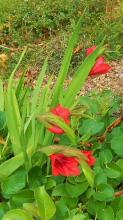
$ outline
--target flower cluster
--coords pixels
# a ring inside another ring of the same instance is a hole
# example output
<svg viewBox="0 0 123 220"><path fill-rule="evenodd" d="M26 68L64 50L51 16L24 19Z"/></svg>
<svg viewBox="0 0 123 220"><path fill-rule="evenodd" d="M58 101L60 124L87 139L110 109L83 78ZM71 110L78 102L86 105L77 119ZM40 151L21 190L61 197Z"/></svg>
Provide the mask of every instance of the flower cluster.
<svg viewBox="0 0 123 220"><path fill-rule="evenodd" d="M92 68L89 74L91 76L101 74L106 74L111 68L106 62L105 64L105 60L103 56L99 56L101 57L97 58L96 62ZM92 46L92 47L87 49L86 52L86 56L90 55L96 48L96 46Z"/></svg>
<svg viewBox="0 0 123 220"><path fill-rule="evenodd" d="M52 175L56 176L60 175L65 176L78 176L80 173L79 167L79 163L77 159L73 157L67 157L62 154L54 154L50 155L50 156L52 171ZM66 124L70 124L70 120L69 119L70 113L69 109L62 107L59 103L56 107L51 109L50 112L55 115L59 116ZM87 162L89 166L93 166L95 162L95 158L92 156L92 152L90 151L80 151L85 155L86 159L86 163ZM57 125L51 124L51 126L47 129L51 132L57 134L63 134L64 132L64 130L63 130L59 127Z"/></svg>
<svg viewBox="0 0 123 220"><path fill-rule="evenodd" d="M50 157L52 170L52 174L55 176L61 175L64 176L77 176L80 174L79 165L79 161L74 157L68 157L62 154L51 154ZM97 59L89 74L90 76L101 74L106 74L111 68L106 62L105 64L105 60L103 56L101 56L97 58ZM70 113L69 109L66 108L61 106L59 103L58 105L50 110L50 111L52 114L57 116L68 125L70 124L70 118L69 120L70 114ZM80 150L81 153L84 154L84 155L89 166L93 166L94 164L96 159L93 156L91 151ZM54 124L50 124L50 127L47 129L51 132L57 134L63 134L64 132L65 131L58 126ZM92 46L86 50L86 56L90 55L96 48L96 46Z"/></svg>

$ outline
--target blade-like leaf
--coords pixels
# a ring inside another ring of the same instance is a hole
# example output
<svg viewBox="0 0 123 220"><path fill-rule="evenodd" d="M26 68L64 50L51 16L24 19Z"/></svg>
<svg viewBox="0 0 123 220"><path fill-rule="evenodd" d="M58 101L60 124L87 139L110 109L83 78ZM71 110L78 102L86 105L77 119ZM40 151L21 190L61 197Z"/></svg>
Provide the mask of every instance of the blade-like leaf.
<svg viewBox="0 0 123 220"><path fill-rule="evenodd" d="M10 175L21 166L24 164L24 158L22 153L21 153L17 155L8 160L7 160L0 165L0 181L2 181ZM29 157L32 153L32 149L30 149L32 148L28 149L27 153Z"/></svg>
<svg viewBox="0 0 123 220"><path fill-rule="evenodd" d="M42 82L44 78L44 77L47 67L48 62L47 64L47 57L44 62L43 66L38 78L35 89L34 89L32 97L32 101L31 112L35 111L35 109L37 105L38 97L41 87Z"/></svg>
<svg viewBox="0 0 123 220"><path fill-rule="evenodd" d="M54 124L63 129L66 134L70 140L72 142L70 143L76 144L76 137L73 131L68 125L63 122L65 121L60 120L60 118L54 115L50 114L45 114L47 115L38 116L38 120L42 122L44 122L44 124L48 122L48 124L46 125L51 126L50 124Z"/></svg>
<svg viewBox="0 0 123 220"><path fill-rule="evenodd" d="M12 144L13 151L15 155L21 152L21 146L20 137L21 123L21 119L18 105L16 97L14 93L14 90L13 92L11 87L7 92L6 103L5 107L6 115L7 122L8 128L9 131Z"/></svg>
<svg viewBox="0 0 123 220"><path fill-rule="evenodd" d="M13 151L15 155L21 152L20 132L21 128L21 119L19 109L18 103L16 98L15 93L13 89L13 79L14 75L22 60L27 50L27 47L25 47L24 51L22 53L20 58L11 75L9 79L8 87L6 97L5 109L6 113L7 122L8 128L10 135L10 136L12 143Z"/></svg>
<svg viewBox="0 0 123 220"><path fill-rule="evenodd" d="M72 104L73 106L74 99L84 83L88 75L96 60L99 55L101 55L104 50L105 49L101 46L98 46L93 53L88 56L87 57L85 60L80 66L76 72L69 86L66 91L63 103L64 105L65 106L70 108L71 106Z"/></svg>
<svg viewBox="0 0 123 220"><path fill-rule="evenodd" d="M54 96L53 94L52 106L55 106L57 104L59 97L61 91L63 86L63 83L67 74L70 64L71 58L73 53L73 49L75 44L77 40L79 29L80 31L81 21L81 17L77 24L74 31L72 36L69 42L68 47L66 50L63 60L63 61L60 71L58 75L57 81L53 92Z"/></svg>
<svg viewBox="0 0 123 220"><path fill-rule="evenodd" d="M0 80L0 111L4 111L4 96L3 87L3 83L1 79Z"/></svg>

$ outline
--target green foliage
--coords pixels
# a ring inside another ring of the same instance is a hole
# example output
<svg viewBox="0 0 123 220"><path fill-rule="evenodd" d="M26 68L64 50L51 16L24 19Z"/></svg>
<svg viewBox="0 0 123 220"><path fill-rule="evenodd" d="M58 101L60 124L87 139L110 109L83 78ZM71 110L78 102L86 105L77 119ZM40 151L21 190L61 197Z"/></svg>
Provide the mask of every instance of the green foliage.
<svg viewBox="0 0 123 220"><path fill-rule="evenodd" d="M123 130L122 118L117 119L117 115L120 105L118 97L114 97L112 93L105 91L100 94L96 93L92 93L86 96L75 98L96 60L104 50L101 45L79 66L68 88L64 91L64 81L67 76L73 49L78 35L80 22L78 22L65 53L58 78L54 87L51 88L52 78L49 79L46 86L42 87L48 64L46 58L37 80L36 87L32 90L25 87L24 82L24 73L16 84L14 80L14 75L18 68L27 50L27 47L23 52L9 79L7 89L3 89L2 82L0 82L0 89L2 96L0 110L0 132L1 130L0 161L0 218L3 220L12 220L16 219L31 220L85 220L94 219L105 220L113 219L118 220L122 218L123 208L123 199L122 195L117 198L117 193L122 194L123 178L122 132ZM51 167L49 156L52 154L62 154L66 157L74 157L78 165L80 172L80 176L52 176ZM52 114L50 109L59 103L70 110L70 125L66 124L60 117ZM92 170L87 162L86 156L79 150L92 151L96 161ZM50 125L55 125L65 130L62 135L51 134L48 129Z"/></svg>

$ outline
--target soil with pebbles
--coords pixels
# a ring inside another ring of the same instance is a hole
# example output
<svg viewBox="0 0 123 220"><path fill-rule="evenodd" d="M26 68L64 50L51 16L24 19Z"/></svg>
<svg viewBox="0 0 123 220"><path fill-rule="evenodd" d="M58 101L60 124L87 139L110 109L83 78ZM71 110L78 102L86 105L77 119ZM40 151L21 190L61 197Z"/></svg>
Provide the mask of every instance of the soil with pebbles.
<svg viewBox="0 0 123 220"><path fill-rule="evenodd" d="M110 62L110 66L112 67L109 73L101 75L94 76L92 77L88 77L88 78L85 83L85 85L81 88L80 95L83 95L88 93L93 90L101 91L104 90L112 90L114 94L123 95L123 60L119 60L121 61L112 61ZM33 88L34 88L36 81L37 76L39 71L35 68L36 69L29 70L27 71L26 76L25 84ZM66 88L72 79L72 77L68 77L68 78L65 82L65 86ZM50 76L47 75L44 80L43 84L43 88L46 85L48 80ZM52 84L51 86L52 88L57 78L57 76L53 76ZM19 77L19 74L18 75Z"/></svg>

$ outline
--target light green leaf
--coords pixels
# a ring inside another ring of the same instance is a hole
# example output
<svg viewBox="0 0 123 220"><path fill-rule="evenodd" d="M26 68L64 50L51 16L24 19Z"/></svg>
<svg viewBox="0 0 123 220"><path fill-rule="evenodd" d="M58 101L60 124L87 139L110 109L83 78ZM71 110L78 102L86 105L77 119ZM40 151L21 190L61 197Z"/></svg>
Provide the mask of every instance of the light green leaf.
<svg viewBox="0 0 123 220"><path fill-rule="evenodd" d="M71 58L73 54L73 49L75 44L77 40L79 29L80 31L81 21L81 17L77 24L69 42L68 47L65 53L62 64L60 71L58 75L57 81L53 92L54 96L53 94L52 105L53 106L55 106L58 102L60 94L63 88L63 83L67 74L70 64Z"/></svg>
<svg viewBox="0 0 123 220"><path fill-rule="evenodd" d="M121 210L117 211L115 220L122 220L123 218L123 209L119 209Z"/></svg>
<svg viewBox="0 0 123 220"><path fill-rule="evenodd" d="M55 212L56 212L56 208L54 203L50 197L47 192L46 192L44 187L40 187L36 189L35 189L34 193L35 197L38 207L41 219L43 220L47 220L54 216Z"/></svg>
<svg viewBox="0 0 123 220"><path fill-rule="evenodd" d="M13 209L15 210L11 210L6 213L2 219L3 220L33 220L33 218L29 215L31 214L29 214L25 211L21 209Z"/></svg>

